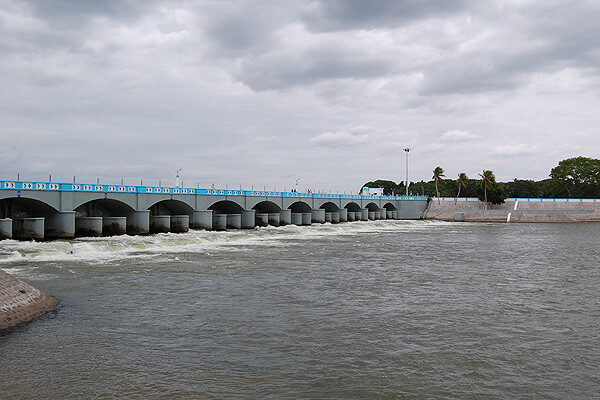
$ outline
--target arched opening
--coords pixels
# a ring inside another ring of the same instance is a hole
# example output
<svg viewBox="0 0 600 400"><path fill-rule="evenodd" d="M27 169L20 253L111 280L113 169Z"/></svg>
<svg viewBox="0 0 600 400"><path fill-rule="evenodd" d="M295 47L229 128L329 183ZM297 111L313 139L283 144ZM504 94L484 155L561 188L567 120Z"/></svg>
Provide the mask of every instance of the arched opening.
<svg viewBox="0 0 600 400"><path fill-rule="evenodd" d="M365 208L366 208L371 212L379 211L380 208L374 203L371 203L367 204Z"/></svg>
<svg viewBox="0 0 600 400"><path fill-rule="evenodd" d="M119 217L126 216L135 210L127 204L117 200L111 199L97 199L85 203L79 206L75 209L76 217Z"/></svg>
<svg viewBox="0 0 600 400"><path fill-rule="evenodd" d="M281 208L276 204L272 202L268 201L262 201L254 206L253 209L258 213L277 213L281 211Z"/></svg>
<svg viewBox="0 0 600 400"><path fill-rule="evenodd" d="M152 205L149 209L152 216L167 215L193 215L194 209L186 203L176 200L163 200Z"/></svg>
<svg viewBox="0 0 600 400"><path fill-rule="evenodd" d="M355 202L351 202L347 204L346 204L345 208L348 209L349 212L359 212L361 211L361 207L356 203Z"/></svg>
<svg viewBox="0 0 600 400"><path fill-rule="evenodd" d="M232 201L227 200L223 200L213 204L207 209L213 210L215 214L238 214L242 213L243 209L240 205Z"/></svg>
<svg viewBox="0 0 600 400"><path fill-rule="evenodd" d="M20 218L25 218L48 217L58 212L59 211L46 203L38 200L25 198L9 198L0 200L0 218L7 218L15 219Z"/></svg>
<svg viewBox="0 0 600 400"><path fill-rule="evenodd" d="M320 209L325 209L326 212L335 212L339 211L339 207L335 204L331 202L329 202L322 204L320 207Z"/></svg>
<svg viewBox="0 0 600 400"><path fill-rule="evenodd" d="M308 204L304 202L299 201L294 203L293 203L287 208L292 210L292 213L310 213L312 209L311 208Z"/></svg>
<svg viewBox="0 0 600 400"><path fill-rule="evenodd" d="M42 201L26 198L9 198L0 201L0 216L3 218L9 218L13 221L9 223L10 228L5 227L3 235L16 239L29 240L63 238L68 239L74 237L73 224L74 217L73 212L60 212L48 204Z"/></svg>
<svg viewBox="0 0 600 400"><path fill-rule="evenodd" d="M390 203L386 203L384 206L384 207L386 210L387 211L395 211L397 210L395 206L394 205Z"/></svg>

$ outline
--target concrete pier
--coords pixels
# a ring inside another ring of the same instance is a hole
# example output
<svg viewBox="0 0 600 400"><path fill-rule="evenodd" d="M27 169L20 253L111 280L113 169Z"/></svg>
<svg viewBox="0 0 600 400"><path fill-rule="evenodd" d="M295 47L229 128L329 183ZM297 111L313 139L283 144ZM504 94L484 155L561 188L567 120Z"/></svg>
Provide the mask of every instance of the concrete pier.
<svg viewBox="0 0 600 400"><path fill-rule="evenodd" d="M256 225L256 211L254 210L243 210L241 216L241 225L243 229L253 229Z"/></svg>
<svg viewBox="0 0 600 400"><path fill-rule="evenodd" d="M302 213L302 225L311 225L312 223L312 213Z"/></svg>
<svg viewBox="0 0 600 400"><path fill-rule="evenodd" d="M255 217L256 225L261 227L265 227L269 225L269 214L265 213L257 213Z"/></svg>
<svg viewBox="0 0 600 400"><path fill-rule="evenodd" d="M277 211L277 213L269 213L268 216L269 225L271 225L276 227L280 226L280 215Z"/></svg>
<svg viewBox="0 0 600 400"><path fill-rule="evenodd" d="M144 235L149 233L150 229L150 210L142 210L140 211L133 211L127 215L126 224L126 232L131 235Z"/></svg>
<svg viewBox="0 0 600 400"><path fill-rule="evenodd" d="M212 226L215 231L222 231L226 230L227 226L227 214L215 214L214 213L213 218Z"/></svg>
<svg viewBox="0 0 600 400"><path fill-rule="evenodd" d="M343 208L338 210L339 218L339 222L347 222L348 220L348 210L345 208Z"/></svg>
<svg viewBox="0 0 600 400"><path fill-rule="evenodd" d="M44 227L44 235L45 239L69 239L75 236L75 211L64 211L62 212L57 212L45 218Z"/></svg>
<svg viewBox="0 0 600 400"><path fill-rule="evenodd" d="M374 220L376 219L375 215L376 213L372 211L369 211L368 214L368 220Z"/></svg>
<svg viewBox="0 0 600 400"><path fill-rule="evenodd" d="M368 208L362 208L360 212L361 214L360 220L363 221L368 221L369 219L369 212Z"/></svg>
<svg viewBox="0 0 600 400"><path fill-rule="evenodd" d="M333 212L331 218L331 223L336 224L340 223L340 213L338 212Z"/></svg>
<svg viewBox="0 0 600 400"><path fill-rule="evenodd" d="M325 223L325 209L313 209L312 212L312 223Z"/></svg>
<svg viewBox="0 0 600 400"><path fill-rule="evenodd" d="M12 219L8 218L2 218L4 219L0 219L0 240L4 239L8 239L12 238Z"/></svg>
<svg viewBox="0 0 600 400"><path fill-rule="evenodd" d="M103 236L110 236L126 234L126 217L103 217Z"/></svg>
<svg viewBox="0 0 600 400"><path fill-rule="evenodd" d="M156 216L150 216L150 233L167 233L171 231L171 215L158 215Z"/></svg>
<svg viewBox="0 0 600 400"><path fill-rule="evenodd" d="M78 237L98 237L102 236L103 218L101 217L75 217L75 235Z"/></svg>
<svg viewBox="0 0 600 400"><path fill-rule="evenodd" d="M382 209L379 211L379 215L380 219L384 220L387 219L387 213L386 209Z"/></svg>
<svg viewBox="0 0 600 400"><path fill-rule="evenodd" d="M170 229L172 233L184 233L189 231L189 219L190 219L189 215L173 215L171 216L170 225Z"/></svg>
<svg viewBox="0 0 600 400"><path fill-rule="evenodd" d="M280 213L280 225L283 226L292 224L292 211L289 209L285 210L281 210Z"/></svg>
<svg viewBox="0 0 600 400"><path fill-rule="evenodd" d="M21 240L40 240L44 239L44 232L45 220L42 216L37 218L17 218L13 220L13 238Z"/></svg>
<svg viewBox="0 0 600 400"><path fill-rule="evenodd" d="M330 212L326 212L325 215L325 222L331 223L332 221L332 213Z"/></svg>
<svg viewBox="0 0 600 400"><path fill-rule="evenodd" d="M192 216L192 220L190 223L191 229L196 229L213 230L213 210L203 210L201 211L195 211Z"/></svg>
<svg viewBox="0 0 600 400"><path fill-rule="evenodd" d="M349 211L348 213L347 211L347 220L348 222L352 222L356 221L356 213L354 212Z"/></svg>
<svg viewBox="0 0 600 400"><path fill-rule="evenodd" d="M303 225L303 214L301 213L292 213L291 216L291 220L292 224L299 226Z"/></svg>
<svg viewBox="0 0 600 400"><path fill-rule="evenodd" d="M227 228L236 229L241 229L242 225L241 220L241 214L227 214L226 222L226 226Z"/></svg>

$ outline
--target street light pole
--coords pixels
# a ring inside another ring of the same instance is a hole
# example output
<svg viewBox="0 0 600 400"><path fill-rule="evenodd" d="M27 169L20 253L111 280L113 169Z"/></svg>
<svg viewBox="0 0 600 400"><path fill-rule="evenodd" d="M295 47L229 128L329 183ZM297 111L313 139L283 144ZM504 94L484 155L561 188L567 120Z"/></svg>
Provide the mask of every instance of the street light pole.
<svg viewBox="0 0 600 400"><path fill-rule="evenodd" d="M404 148L404 150L406 153L406 195L407 197L409 194L409 162L408 158L409 152L411 149L409 148Z"/></svg>
<svg viewBox="0 0 600 400"><path fill-rule="evenodd" d="M180 168L178 169L176 169L176 185L174 186L179 187L180 181L180 176L179 174L182 169Z"/></svg>

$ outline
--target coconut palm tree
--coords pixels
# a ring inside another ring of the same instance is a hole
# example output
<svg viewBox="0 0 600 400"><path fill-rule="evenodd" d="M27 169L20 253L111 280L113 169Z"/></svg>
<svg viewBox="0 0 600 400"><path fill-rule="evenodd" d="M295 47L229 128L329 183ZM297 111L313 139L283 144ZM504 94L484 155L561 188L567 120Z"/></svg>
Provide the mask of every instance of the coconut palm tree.
<svg viewBox="0 0 600 400"><path fill-rule="evenodd" d="M433 171L433 175L432 179L434 180L435 184L436 192L438 200L438 204L440 204L440 197L438 188L438 184L442 182L443 181L442 177L445 177L444 172L444 171L441 167L437 166Z"/></svg>
<svg viewBox="0 0 600 400"><path fill-rule="evenodd" d="M478 175L482 178L480 182L480 186L483 190L484 188L485 207L487 210L487 203L488 205L487 196L487 190L491 190L496 182L495 181L495 177L492 171L488 170L483 170L483 174Z"/></svg>
<svg viewBox="0 0 600 400"><path fill-rule="evenodd" d="M467 173L461 172L463 173L459 173L457 183L458 189L457 198L461 196L460 195L461 187L467 188L468 178L466 174ZM456 205L456 201L458 200L454 200Z"/></svg>

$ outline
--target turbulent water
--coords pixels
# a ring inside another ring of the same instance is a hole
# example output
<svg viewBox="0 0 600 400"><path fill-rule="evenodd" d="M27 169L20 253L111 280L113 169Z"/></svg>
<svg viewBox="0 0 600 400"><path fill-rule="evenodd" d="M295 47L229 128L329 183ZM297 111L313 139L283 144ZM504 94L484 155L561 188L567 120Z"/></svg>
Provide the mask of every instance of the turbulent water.
<svg viewBox="0 0 600 400"><path fill-rule="evenodd" d="M46 242L0 241L0 267L61 300L58 312L0 334L0 399L120 398L141 399L175 398L332 399L598 399L600 391L600 250L598 244L600 224L479 224L418 221L377 221L303 227L262 228L249 231L204 232Z"/></svg>

